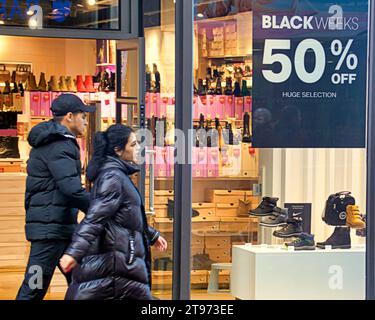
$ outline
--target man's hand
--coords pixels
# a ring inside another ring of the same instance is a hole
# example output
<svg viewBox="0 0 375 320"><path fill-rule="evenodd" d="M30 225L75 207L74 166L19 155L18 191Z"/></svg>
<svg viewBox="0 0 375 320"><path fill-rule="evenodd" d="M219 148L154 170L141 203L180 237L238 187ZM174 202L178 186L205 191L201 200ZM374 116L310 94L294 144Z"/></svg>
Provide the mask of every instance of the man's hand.
<svg viewBox="0 0 375 320"><path fill-rule="evenodd" d="M60 260L60 265L64 273L68 273L77 265L77 261L72 257L66 254L65 255L64 254Z"/></svg>
<svg viewBox="0 0 375 320"><path fill-rule="evenodd" d="M162 252L167 250L168 244L167 246L167 241L161 236L159 236L157 241L156 241L154 245L158 250Z"/></svg>

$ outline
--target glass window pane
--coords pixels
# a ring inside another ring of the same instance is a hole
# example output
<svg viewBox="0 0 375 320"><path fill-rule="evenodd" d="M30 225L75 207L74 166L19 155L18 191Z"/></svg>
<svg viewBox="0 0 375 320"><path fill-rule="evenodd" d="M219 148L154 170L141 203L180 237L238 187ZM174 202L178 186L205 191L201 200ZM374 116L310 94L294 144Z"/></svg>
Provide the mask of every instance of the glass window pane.
<svg viewBox="0 0 375 320"><path fill-rule="evenodd" d="M119 19L119 9L120 2L117 0L104 1L100 0L87 0L77 1L65 0L47 1L31 0L9 1L2 0L0 3L0 22L1 26L16 26L27 27L32 29L51 28L97 29L104 30L118 30L120 26Z"/></svg>

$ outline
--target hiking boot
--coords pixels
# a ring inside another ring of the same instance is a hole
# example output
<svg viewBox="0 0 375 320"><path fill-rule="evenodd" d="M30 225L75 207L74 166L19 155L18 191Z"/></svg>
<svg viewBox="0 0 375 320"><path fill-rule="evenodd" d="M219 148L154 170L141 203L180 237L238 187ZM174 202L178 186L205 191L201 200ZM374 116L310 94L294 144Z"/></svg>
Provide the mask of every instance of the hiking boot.
<svg viewBox="0 0 375 320"><path fill-rule="evenodd" d="M273 232L274 237L283 238L296 237L300 235L303 232L302 227L302 220L293 219L289 220L288 220L286 225L282 228Z"/></svg>
<svg viewBox="0 0 375 320"><path fill-rule="evenodd" d="M363 222L364 222L365 226L363 229L357 229L356 231L356 235L360 237L366 237L366 215L362 214L361 213L360 217Z"/></svg>
<svg viewBox="0 0 375 320"><path fill-rule="evenodd" d="M75 83L71 76L67 76L66 79L67 88L69 92L77 92L77 88Z"/></svg>
<svg viewBox="0 0 375 320"><path fill-rule="evenodd" d="M306 233L301 233L298 237L297 239L292 242L284 244L287 246L285 247L294 247L294 250L298 251L299 250L315 250L315 246L314 235L313 235Z"/></svg>
<svg viewBox="0 0 375 320"><path fill-rule="evenodd" d="M65 77L64 76L60 76L59 87L59 91L63 92L67 92L68 90L66 83Z"/></svg>
<svg viewBox="0 0 375 320"><path fill-rule="evenodd" d="M358 206L356 205L347 205L346 210L347 215L346 220L346 225L349 227L356 229L361 229L365 228L365 224L363 220L361 218Z"/></svg>
<svg viewBox="0 0 375 320"><path fill-rule="evenodd" d="M256 216L267 216L272 215L273 210L277 207L277 202L279 199L280 198L272 197L263 197L261 202L256 209L250 210L249 215Z"/></svg>
<svg viewBox="0 0 375 320"><path fill-rule="evenodd" d="M47 85L45 77L45 73L41 72L40 78L38 86L38 90L43 92L47 91Z"/></svg>
<svg viewBox="0 0 375 320"><path fill-rule="evenodd" d="M283 226L287 224L288 216L288 209L282 209L277 207L273 210L272 215L266 217L262 219L259 225L265 227L270 227Z"/></svg>
<svg viewBox="0 0 375 320"><path fill-rule="evenodd" d="M346 227L335 227L335 229L332 235L324 242L318 242L316 246L319 248L323 249L327 246L332 246L332 249L350 249L351 247L350 228Z"/></svg>

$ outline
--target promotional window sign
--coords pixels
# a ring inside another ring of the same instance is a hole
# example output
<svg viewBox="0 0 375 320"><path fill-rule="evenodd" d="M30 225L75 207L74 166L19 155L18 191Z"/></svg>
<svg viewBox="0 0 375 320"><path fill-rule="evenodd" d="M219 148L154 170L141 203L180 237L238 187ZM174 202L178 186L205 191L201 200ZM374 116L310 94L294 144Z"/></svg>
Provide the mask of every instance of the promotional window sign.
<svg viewBox="0 0 375 320"><path fill-rule="evenodd" d="M266 1L254 0L253 8L253 146L261 148L311 147L330 148L361 148L365 147L368 26L368 1L332 0L272 0Z"/></svg>
<svg viewBox="0 0 375 320"><path fill-rule="evenodd" d="M311 210L312 204L310 203L285 203L284 206L288 209L289 217L292 218L300 219L302 220L302 224L303 232L310 233L311 233Z"/></svg>

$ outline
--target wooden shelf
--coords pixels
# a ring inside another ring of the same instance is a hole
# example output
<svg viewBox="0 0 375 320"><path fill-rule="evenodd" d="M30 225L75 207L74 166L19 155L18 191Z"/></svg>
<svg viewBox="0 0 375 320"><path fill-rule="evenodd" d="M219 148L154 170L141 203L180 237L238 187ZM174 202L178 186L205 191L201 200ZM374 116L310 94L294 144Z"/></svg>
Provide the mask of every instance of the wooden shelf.
<svg viewBox="0 0 375 320"><path fill-rule="evenodd" d="M116 64L110 63L103 63L101 64L96 64L97 67L108 66L116 66Z"/></svg>

